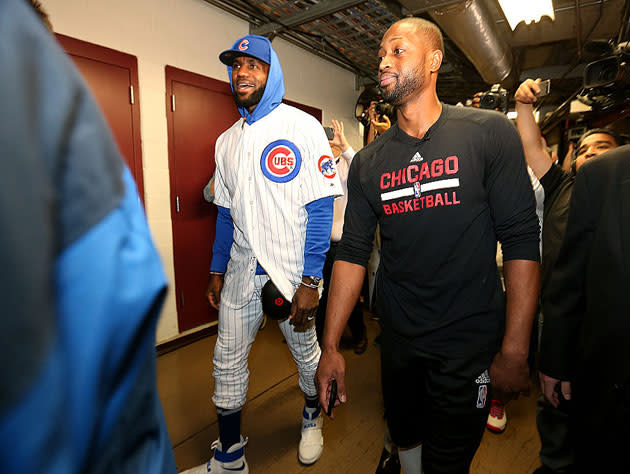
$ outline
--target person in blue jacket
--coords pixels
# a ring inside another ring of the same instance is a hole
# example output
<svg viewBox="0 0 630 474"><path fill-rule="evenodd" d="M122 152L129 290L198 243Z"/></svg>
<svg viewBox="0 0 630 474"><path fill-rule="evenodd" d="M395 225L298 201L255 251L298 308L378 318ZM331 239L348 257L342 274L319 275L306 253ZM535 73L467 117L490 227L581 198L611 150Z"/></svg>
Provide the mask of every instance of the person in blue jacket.
<svg viewBox="0 0 630 474"><path fill-rule="evenodd" d="M0 207L0 301L2 305L0 317L2 384L0 402L0 472L14 474L51 473L175 473L175 465L156 384L155 328L166 290L165 276L151 238L132 176L126 167L98 107L74 66L25 0L0 0Z"/></svg>

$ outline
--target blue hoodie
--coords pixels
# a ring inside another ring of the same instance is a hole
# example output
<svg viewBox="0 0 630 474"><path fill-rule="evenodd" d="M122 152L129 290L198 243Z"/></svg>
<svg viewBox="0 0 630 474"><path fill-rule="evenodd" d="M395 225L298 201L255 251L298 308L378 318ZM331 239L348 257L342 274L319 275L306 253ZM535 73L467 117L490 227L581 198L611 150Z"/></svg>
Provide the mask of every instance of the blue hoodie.
<svg viewBox="0 0 630 474"><path fill-rule="evenodd" d="M277 55L272 47L271 43L266 37L257 37L268 44L271 61L265 90L261 100L251 114L245 107L238 106L239 112L246 122L250 125L268 114L282 103L285 91L282 69ZM232 66L227 67L230 85L233 92L232 75Z"/></svg>

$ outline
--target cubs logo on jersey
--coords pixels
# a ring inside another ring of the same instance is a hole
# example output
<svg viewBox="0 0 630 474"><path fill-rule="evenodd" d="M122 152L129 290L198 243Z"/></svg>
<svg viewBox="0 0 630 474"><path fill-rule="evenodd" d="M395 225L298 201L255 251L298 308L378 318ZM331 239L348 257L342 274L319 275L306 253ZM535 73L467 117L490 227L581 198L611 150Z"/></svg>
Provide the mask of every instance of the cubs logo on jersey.
<svg viewBox="0 0 630 474"><path fill-rule="evenodd" d="M284 183L293 179L299 172L301 165L301 155L296 145L287 140L276 140L268 145L264 150L261 157L261 168L264 176L276 183Z"/></svg>
<svg viewBox="0 0 630 474"><path fill-rule="evenodd" d="M318 165L319 170L325 178L331 179L336 176L336 171L332 157L324 155L319 158Z"/></svg>
<svg viewBox="0 0 630 474"><path fill-rule="evenodd" d="M248 49L249 41L246 39L244 39L239 43L238 48L239 50L244 51Z"/></svg>

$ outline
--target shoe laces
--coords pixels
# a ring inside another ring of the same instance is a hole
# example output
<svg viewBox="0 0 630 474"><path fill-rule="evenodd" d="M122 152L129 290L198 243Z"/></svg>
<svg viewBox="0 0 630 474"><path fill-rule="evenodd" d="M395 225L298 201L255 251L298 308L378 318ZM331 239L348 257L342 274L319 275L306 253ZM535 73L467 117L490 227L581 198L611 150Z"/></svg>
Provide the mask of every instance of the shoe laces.
<svg viewBox="0 0 630 474"><path fill-rule="evenodd" d="M502 403L500 401L496 400L492 400L490 410L490 415L495 418L501 419L504 415L504 407Z"/></svg>
<svg viewBox="0 0 630 474"><path fill-rule="evenodd" d="M211 450L216 450L218 447L220 443L220 439L218 439L211 443ZM244 437L242 442L236 443L237 444L231 446L230 448L235 445L240 444L241 446L239 447L243 447L247 444L248 440L248 437Z"/></svg>

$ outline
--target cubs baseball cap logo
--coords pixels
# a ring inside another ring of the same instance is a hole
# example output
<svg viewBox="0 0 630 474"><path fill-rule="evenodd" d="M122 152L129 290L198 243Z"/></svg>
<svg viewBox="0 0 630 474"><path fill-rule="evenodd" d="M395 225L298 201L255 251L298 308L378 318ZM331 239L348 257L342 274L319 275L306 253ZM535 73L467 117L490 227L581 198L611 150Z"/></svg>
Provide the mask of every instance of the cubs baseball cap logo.
<svg viewBox="0 0 630 474"><path fill-rule="evenodd" d="M261 158L261 168L264 176L276 183L284 183L293 179L299 172L301 165L301 155L296 145L287 140L276 140L267 145L263 151Z"/></svg>
<svg viewBox="0 0 630 474"><path fill-rule="evenodd" d="M247 35L236 40L231 49L223 51L219 56L221 62L230 67L233 65L235 58L243 56L252 57L271 65L271 53L272 49L271 44L267 38L255 35Z"/></svg>
<svg viewBox="0 0 630 474"><path fill-rule="evenodd" d="M336 176L336 171L332 157L324 155L319 158L318 165L319 170L326 178L331 179Z"/></svg>

